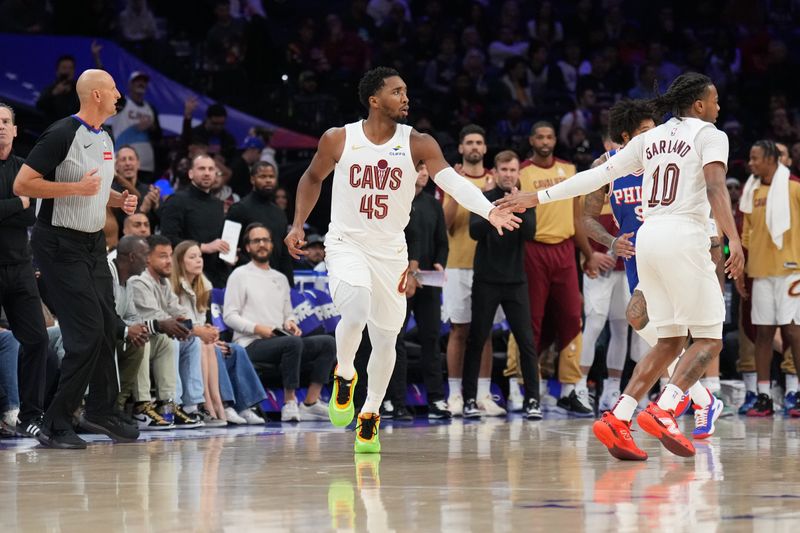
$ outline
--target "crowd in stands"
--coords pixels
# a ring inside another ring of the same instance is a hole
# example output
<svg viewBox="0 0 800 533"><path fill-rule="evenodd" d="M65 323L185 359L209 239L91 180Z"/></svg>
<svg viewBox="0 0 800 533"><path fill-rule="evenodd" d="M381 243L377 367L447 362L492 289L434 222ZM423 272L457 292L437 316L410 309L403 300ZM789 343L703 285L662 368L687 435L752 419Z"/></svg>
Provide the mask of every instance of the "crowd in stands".
<svg viewBox="0 0 800 533"><path fill-rule="evenodd" d="M77 33L117 40L158 69L225 103L315 135L364 115L355 97L358 78L373 65L396 67L410 88L412 125L434 136L460 172L488 193L498 185L490 164L497 153L515 152L517 184L530 187L546 161L568 176L587 167L609 147L604 142L611 105L623 98L650 98L687 69L709 74L719 91L721 111L717 126L730 138L729 188L735 210L747 175L752 142L764 137L781 143L781 163L800 176L800 103L792 86L799 10L794 2L686 2L461 0L456 2L401 0L311 1L300 11L293 2L244 0L88 2L89 12L74 9L70 2L4 2L0 8L0 32ZM186 100L181 136L164 137L157 110L147 100L149 73L138 71L117 82L125 104L108 123L116 144L114 189L138 196L138 213L129 216L109 207L105 231L115 283L116 311L125 324L117 343L121 391L118 401L150 429L264 422L257 405L267 397L263 382L279 382L283 392L282 420L325 420L328 412L321 394L335 363L335 344L328 334L301 335L290 297L297 270L324 272L324 227L308 228L307 254L301 263L290 258L282 243L292 218L294 182L281 178L280 157L270 145L270 132L254 128L246 138L236 140L226 128L226 108L216 103L198 117L196 99ZM428 413L435 417L461 413L506 414L491 390L493 339L470 334L472 277L477 245L468 214L425 183L417 194L435 196L445 224L443 241L421 245L412 270L447 270L443 310L421 323L419 313L439 303L443 292L420 285L412 301L429 390ZM543 305L533 342L536 351L558 355L558 362L542 356L542 374L561 380L551 404L579 417L593 411L577 361L581 314L558 315ZM77 112L75 60L67 54L57 61L54 83L42 89L37 108L50 122ZM0 368L5 428L13 428L19 401L11 374L19 344L7 330L0 328ZM576 226L555 227L556 235L542 235L547 223L540 216L531 240L549 244L574 241L588 267L608 271L604 249L583 249ZM739 378L736 365L743 333L738 328L740 299L728 282L728 339L721 363L722 377ZM406 420L404 359L400 357L384 415ZM459 391L469 337L469 352L482 353L477 388L465 399ZM518 349L513 335L508 344L509 408L517 407ZM242 225L233 263L222 259L232 245L221 237L227 220ZM212 324L212 289L225 289L222 317L228 332ZM47 382L58 369L58 329L51 320L52 355ZM443 379L447 368L449 397L429 384ZM443 362L440 321L449 329ZM712 392L719 392L719 374L706 382ZM97 63L102 64L101 46L91 48ZM786 381L787 393L796 392L797 379ZM602 379L606 370L599 364L591 378ZM429 230L434 227L412 216L412 223ZM535 139L544 128L549 140ZM603 335L597 350L607 350Z"/></svg>

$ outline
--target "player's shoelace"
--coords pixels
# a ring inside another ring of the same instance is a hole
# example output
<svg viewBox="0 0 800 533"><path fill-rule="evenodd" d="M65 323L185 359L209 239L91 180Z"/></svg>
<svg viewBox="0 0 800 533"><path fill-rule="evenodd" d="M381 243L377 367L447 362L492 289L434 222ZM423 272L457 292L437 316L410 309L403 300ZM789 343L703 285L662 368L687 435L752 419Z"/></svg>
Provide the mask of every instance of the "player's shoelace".
<svg viewBox="0 0 800 533"><path fill-rule="evenodd" d="M706 426L708 419L708 415L710 411L710 405L709 407L703 408L695 411L695 422L697 427L702 427Z"/></svg>
<svg viewBox="0 0 800 533"><path fill-rule="evenodd" d="M336 400L337 404L341 405L345 405L350 399L350 385L352 382L352 380L347 380L339 376L333 376L337 380L338 388Z"/></svg>
<svg viewBox="0 0 800 533"><path fill-rule="evenodd" d="M371 418L359 418L359 422L355 429L361 439L367 441L371 440L377 433L377 422L379 419L378 415Z"/></svg>

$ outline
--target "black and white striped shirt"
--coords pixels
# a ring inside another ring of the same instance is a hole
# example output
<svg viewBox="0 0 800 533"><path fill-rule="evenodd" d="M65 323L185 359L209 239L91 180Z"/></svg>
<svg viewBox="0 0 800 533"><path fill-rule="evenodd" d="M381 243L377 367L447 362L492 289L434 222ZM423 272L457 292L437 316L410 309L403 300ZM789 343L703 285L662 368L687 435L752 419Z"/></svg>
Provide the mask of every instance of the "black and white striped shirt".
<svg viewBox="0 0 800 533"><path fill-rule="evenodd" d="M100 191L95 196L70 196L52 199L44 199L38 214L39 220L54 227L62 227L89 233L94 233L102 230L106 221L106 207L114 176L114 167L115 159L112 138L104 129L95 129L73 114L55 122L40 136L25 162L29 166L49 181L68 183L79 182L85 173L95 168L102 181Z"/></svg>

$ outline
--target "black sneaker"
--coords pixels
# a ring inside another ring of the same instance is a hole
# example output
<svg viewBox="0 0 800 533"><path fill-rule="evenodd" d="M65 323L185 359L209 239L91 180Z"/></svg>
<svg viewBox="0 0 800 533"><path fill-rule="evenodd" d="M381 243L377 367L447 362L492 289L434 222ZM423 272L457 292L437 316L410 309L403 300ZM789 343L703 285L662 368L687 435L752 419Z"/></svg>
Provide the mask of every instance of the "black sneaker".
<svg viewBox="0 0 800 533"><path fill-rule="evenodd" d="M560 398L557 402L557 409L561 412L570 416L582 418L590 418L594 417L594 410L580 399L573 389L569 396Z"/></svg>
<svg viewBox="0 0 800 533"><path fill-rule="evenodd" d="M197 412L187 413L181 407L171 403L174 415L173 422L176 429L189 429L204 426L204 422Z"/></svg>
<svg viewBox="0 0 800 533"><path fill-rule="evenodd" d="M392 420L394 416L395 408L390 400L387 400L382 403L380 410L380 415L382 420Z"/></svg>
<svg viewBox="0 0 800 533"><path fill-rule="evenodd" d="M116 442L125 443L136 442L139 436L139 431L137 427L132 425L116 413L108 415L90 415L84 412L79 419L79 426L88 432L103 434L107 436Z"/></svg>
<svg viewBox="0 0 800 533"><path fill-rule="evenodd" d="M64 430L58 430L48 429L40 426L40 430L35 437L43 447L55 449L87 449L87 442L82 439L76 434L72 428Z"/></svg>
<svg viewBox="0 0 800 533"><path fill-rule="evenodd" d="M396 406L394 410L393 417L393 421L405 422L414 421L414 414L405 406Z"/></svg>
<svg viewBox="0 0 800 533"><path fill-rule="evenodd" d="M751 417L771 417L774 413L773 401L769 395L763 393L758 395L755 405L746 412L746 416Z"/></svg>
<svg viewBox="0 0 800 533"><path fill-rule="evenodd" d="M443 400L439 400L441 401L434 402L428 406L428 419L448 419L452 418L452 414L447 408L447 403Z"/></svg>
<svg viewBox="0 0 800 533"><path fill-rule="evenodd" d="M482 412L478 407L475 399L469 399L465 401L463 411L463 418L482 418Z"/></svg>
<svg viewBox="0 0 800 533"><path fill-rule="evenodd" d="M41 414L36 417L26 421L19 420L16 426L16 432L19 437L26 437L35 438L41 430L44 415Z"/></svg>
<svg viewBox="0 0 800 533"><path fill-rule="evenodd" d="M540 420L543 418L542 411L539 404L538 400L534 398L528 398L524 403L523 409L525 416L528 420Z"/></svg>

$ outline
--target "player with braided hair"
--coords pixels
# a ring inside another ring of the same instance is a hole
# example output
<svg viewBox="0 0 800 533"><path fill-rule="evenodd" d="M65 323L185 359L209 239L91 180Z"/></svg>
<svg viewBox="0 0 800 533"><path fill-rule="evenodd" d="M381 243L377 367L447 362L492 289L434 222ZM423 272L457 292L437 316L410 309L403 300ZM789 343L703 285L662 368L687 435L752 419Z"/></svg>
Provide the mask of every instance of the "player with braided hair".
<svg viewBox="0 0 800 533"><path fill-rule="evenodd" d="M497 201L497 205L520 211L544 203L587 194L619 177L643 169L642 206L644 222L637 235L636 257L640 286L648 298L648 314L658 333L658 343L637 366L629 383L613 410L605 413L594 425L594 433L614 457L626 460L646 460L647 454L634 443L630 430L630 422L639 400L677 356L691 333L694 343L686 350L671 379L656 403L652 403L636 417L641 428L659 439L670 452L683 456L694 456L694 445L681 434L673 414L685 390L699 379L710 362L720 354L725 305L708 248L707 226L709 211L729 240L730 257L724 265L729 277L736 279L741 276L744 264L743 251L731 211L730 198L725 184L728 153L728 137L713 126L719 112L718 93L711 80L702 74L684 73L675 80L665 94L656 98L653 103L657 113L667 109L674 114L667 122L635 137L621 150L603 164L538 193L516 193Z"/></svg>

